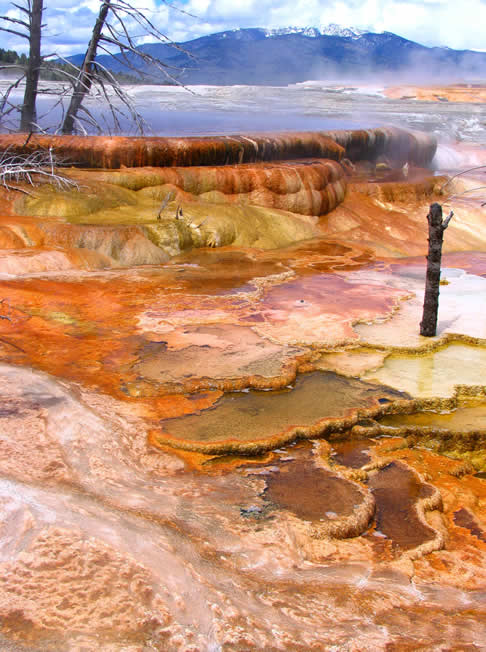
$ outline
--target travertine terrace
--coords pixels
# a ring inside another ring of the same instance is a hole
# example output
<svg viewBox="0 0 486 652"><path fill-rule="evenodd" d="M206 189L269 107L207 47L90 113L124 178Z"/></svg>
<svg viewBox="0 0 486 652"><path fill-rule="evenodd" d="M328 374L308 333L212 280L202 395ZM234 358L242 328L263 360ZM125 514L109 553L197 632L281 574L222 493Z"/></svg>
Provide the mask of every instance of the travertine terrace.
<svg viewBox="0 0 486 652"><path fill-rule="evenodd" d="M402 98L410 98L427 101L482 103L486 102L486 84L482 83L458 83L458 84L431 86L396 86L387 88L386 93L387 97L399 99Z"/></svg>
<svg viewBox="0 0 486 652"><path fill-rule="evenodd" d="M454 180L429 168L437 146L433 136L385 127L367 130L205 138L84 138L0 136L0 148L16 153L47 146L73 165L59 171L76 186L55 187L47 183L0 190L0 649L36 652L47 650L138 652L153 650L480 650L486 646L486 303L486 215L480 199L461 200L445 239L438 336L424 339L418 333L423 294L428 207L478 183L466 175Z"/></svg>

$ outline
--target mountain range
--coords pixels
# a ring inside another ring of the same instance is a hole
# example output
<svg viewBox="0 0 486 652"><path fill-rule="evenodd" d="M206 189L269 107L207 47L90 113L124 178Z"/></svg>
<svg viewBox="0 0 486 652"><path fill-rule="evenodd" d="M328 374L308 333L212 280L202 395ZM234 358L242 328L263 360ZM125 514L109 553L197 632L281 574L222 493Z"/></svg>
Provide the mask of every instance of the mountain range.
<svg viewBox="0 0 486 652"><path fill-rule="evenodd" d="M169 73L184 84L232 85L237 84L262 85L284 85L311 80L363 80L377 78L393 81L440 81L477 80L486 78L486 53L466 50L460 51L444 47L427 47L389 32L375 33L331 24L323 28L314 27L273 29L251 28L226 31L205 36L186 42L174 44L155 43L142 45L139 49L167 63ZM122 61L103 54L98 61L115 72L134 74L133 68L142 73L152 73L158 83L168 82L161 72L152 70L140 59L130 55L130 69ZM76 55L70 59L76 63L81 63L83 55Z"/></svg>

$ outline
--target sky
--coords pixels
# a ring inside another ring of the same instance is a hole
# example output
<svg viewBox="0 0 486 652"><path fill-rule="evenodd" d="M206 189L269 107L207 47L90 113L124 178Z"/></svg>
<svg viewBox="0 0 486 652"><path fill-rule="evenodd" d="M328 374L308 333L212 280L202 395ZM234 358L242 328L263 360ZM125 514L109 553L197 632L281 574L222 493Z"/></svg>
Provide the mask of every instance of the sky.
<svg viewBox="0 0 486 652"><path fill-rule="evenodd" d="M275 28L292 26L301 27L321 27L333 22L346 27L356 27L376 32L389 31L428 46L446 46L456 49L473 49L486 51L486 0L325 0L222 0L173 0L172 7L160 0L132 0L134 4L171 40L184 41L216 32L238 28L252 27ZM45 0L46 9L44 18L46 25L43 36L43 55L53 52L64 56L84 52L100 5L100 0ZM25 52L28 43L18 37L0 32L0 47ZM9 0L0 0L0 15L18 16ZM140 42L155 40L140 36ZM135 28L133 33L138 35L140 31ZM22 4L26 0L16 0Z"/></svg>

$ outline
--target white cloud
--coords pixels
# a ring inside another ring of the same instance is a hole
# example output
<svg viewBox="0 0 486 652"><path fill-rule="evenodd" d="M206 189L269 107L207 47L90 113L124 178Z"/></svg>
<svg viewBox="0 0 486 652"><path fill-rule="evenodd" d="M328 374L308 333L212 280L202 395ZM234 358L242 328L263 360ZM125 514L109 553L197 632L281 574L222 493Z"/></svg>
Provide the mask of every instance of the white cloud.
<svg viewBox="0 0 486 652"><path fill-rule="evenodd" d="M330 0L324 4L321 0L188 0L182 5L190 12L200 16L202 22L211 24L214 31L239 27L252 27L319 26L334 23L379 31L391 31L411 40L416 40L427 45L445 45L459 49L486 49L484 29L486 22L486 4L481 0L463 0L459 3L451 0ZM197 25L187 23L190 36L198 31Z"/></svg>
<svg viewBox="0 0 486 652"><path fill-rule="evenodd" d="M55 0L55 4L48 4L44 14L44 21L46 25L42 37L42 49L44 53L56 52L64 56L84 52L86 48L100 8L100 0ZM131 4L138 9L163 33L168 32L170 10L164 4L160 6L155 0L131 0ZM20 52L26 52L28 48L27 41L16 36L0 32L0 47L7 49L14 49ZM10 0L0 0L0 15L7 15L21 17L19 11L13 8ZM131 34L142 36L143 32L135 22L131 21Z"/></svg>
<svg viewBox="0 0 486 652"><path fill-rule="evenodd" d="M165 34L174 40L184 41L214 32L243 27L323 26L330 22L378 31L387 30L427 45L445 45L458 49L486 49L486 40L483 27L486 23L486 3L481 0L464 0L460 3L449 0L330 0L324 4L321 0L179 0L178 6L194 16L190 16L169 8L160 0L132 0L134 4ZM44 16L47 26L43 39L43 52L56 51L64 55L79 53L85 50L100 4L100 0L56 0L48 7ZM0 47L26 51L27 42L12 35L0 33ZM0 0L0 16L13 11L11 3L6 0Z"/></svg>

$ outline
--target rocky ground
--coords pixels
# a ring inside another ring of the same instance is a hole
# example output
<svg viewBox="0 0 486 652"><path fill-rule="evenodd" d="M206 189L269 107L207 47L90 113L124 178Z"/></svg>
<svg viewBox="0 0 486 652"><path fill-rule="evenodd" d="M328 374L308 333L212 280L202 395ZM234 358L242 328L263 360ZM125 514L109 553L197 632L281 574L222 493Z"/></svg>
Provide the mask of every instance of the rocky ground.
<svg viewBox="0 0 486 652"><path fill-rule="evenodd" d="M138 651L153 650L478 650L486 647L486 387L483 380L486 360L486 218L480 197L468 192L482 177L449 180L426 169L435 149L426 137L395 135L384 130L371 137L343 132L318 140L335 158L304 157L311 136L296 145L302 155L290 162L278 159L279 148L291 147L283 137L255 145L259 159L242 164L123 168L94 169L63 170L76 187L21 187L30 194L4 189L0 199L0 397L0 646L6 650ZM418 335L423 296L428 205L435 200L456 212L445 238L438 335L433 339ZM190 157L193 145L181 139L178 146ZM401 143L394 158L390 142Z"/></svg>

